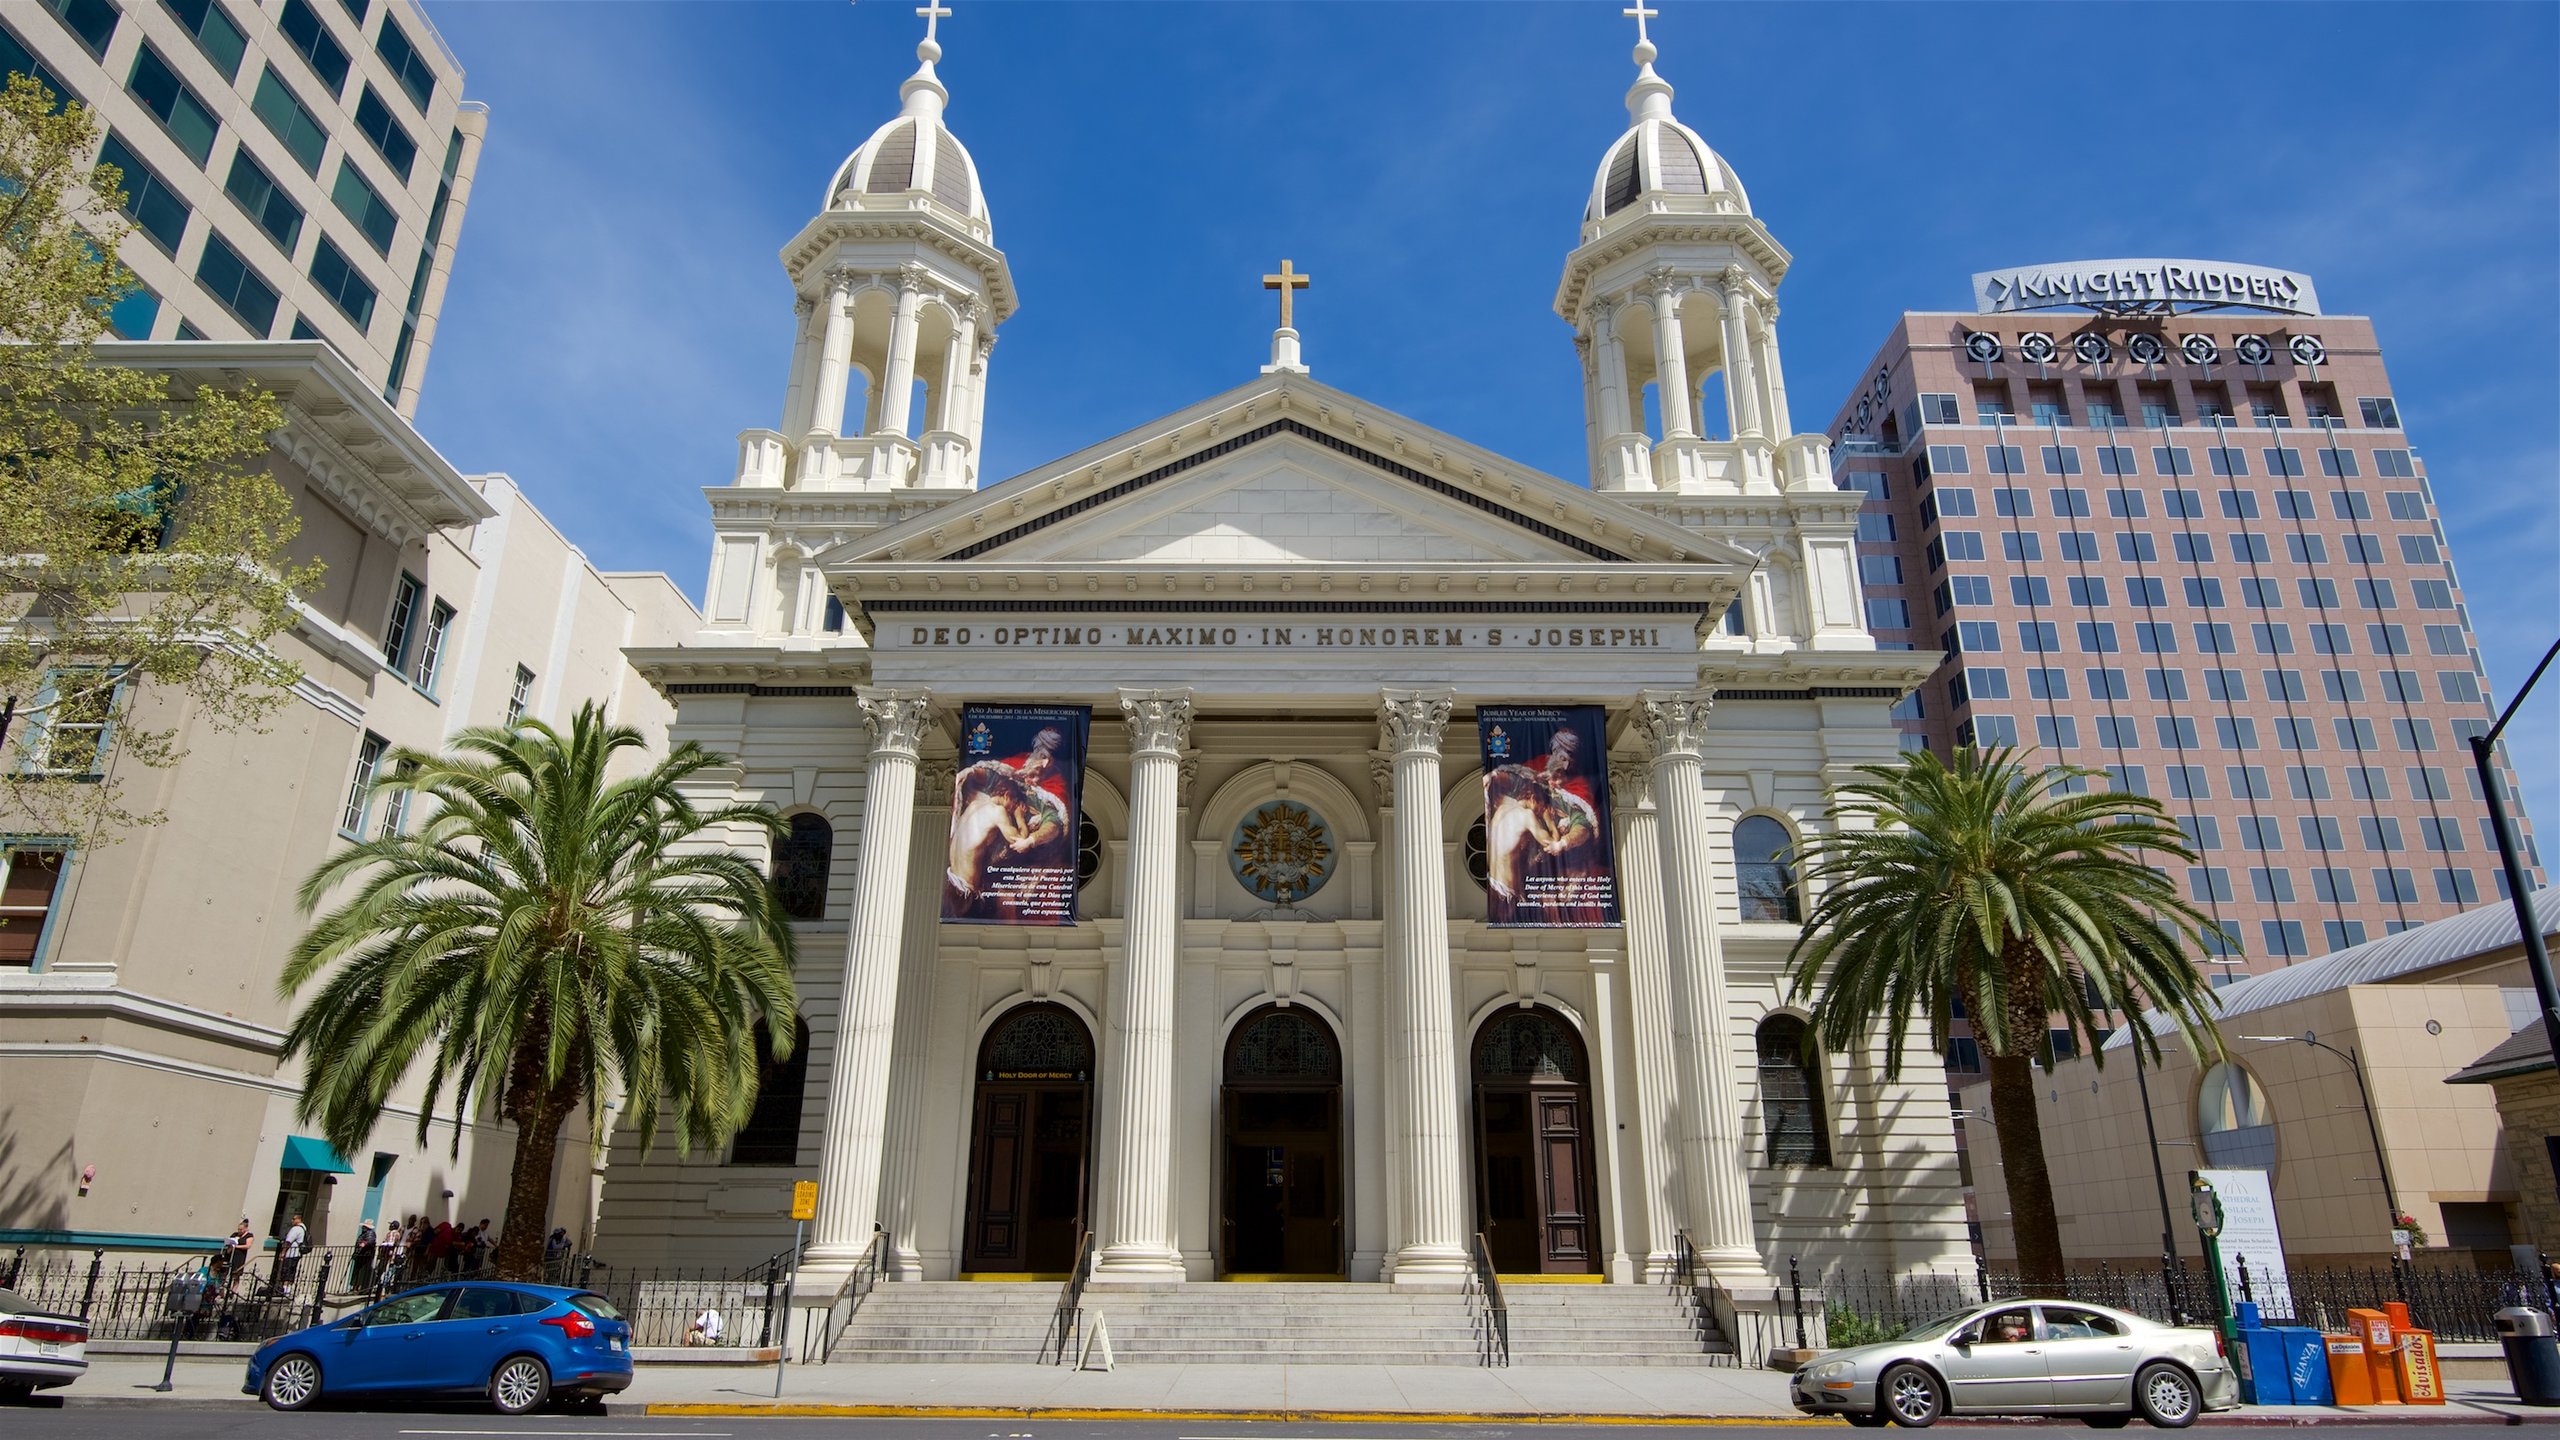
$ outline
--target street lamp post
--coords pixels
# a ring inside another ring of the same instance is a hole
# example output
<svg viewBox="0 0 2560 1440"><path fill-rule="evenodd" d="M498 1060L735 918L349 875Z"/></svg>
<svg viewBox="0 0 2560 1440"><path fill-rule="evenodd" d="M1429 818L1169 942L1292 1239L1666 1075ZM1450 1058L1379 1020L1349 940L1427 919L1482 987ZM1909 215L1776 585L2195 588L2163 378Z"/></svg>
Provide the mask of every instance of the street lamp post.
<svg viewBox="0 0 2560 1440"><path fill-rule="evenodd" d="M2173 1217L2149 1090L2141 1036L2129 1036L2130 1046L2157 1192L2162 1224L2160 1259L2165 1302L2174 1318L2184 1319L2176 1278L2176 1249ZM2140 1010L2129 1007L2128 1024L2144 1025ZM2112 1023L2113 1015L2109 1007L2108 1018Z"/></svg>
<svg viewBox="0 0 2560 1440"><path fill-rule="evenodd" d="M2522 859L2494 766L2494 748L2498 737L2560 651L2560 640L2555 642L2486 733L2471 738L2470 746L2490 817L2529 970L2541 1010L2546 1042L2555 1058L2560 1058L2560 988L2556 988L2550 960L2533 906Z"/></svg>
<svg viewBox="0 0 2560 1440"><path fill-rule="evenodd" d="M2401 1210L2397 1203L2395 1189L2365 1075L2358 1057L2353 1050L2343 1050L2319 1040L2314 1031L2307 1030L2298 1036L2264 1035L2242 1035L2243 1040L2266 1043L2302 1043L2328 1052L2346 1061L2357 1086L2361 1107L2366 1119L2389 1214L2386 1230L2400 1228ZM2393 1257L2393 1268L2397 1284L2400 1270L2396 1248Z"/></svg>

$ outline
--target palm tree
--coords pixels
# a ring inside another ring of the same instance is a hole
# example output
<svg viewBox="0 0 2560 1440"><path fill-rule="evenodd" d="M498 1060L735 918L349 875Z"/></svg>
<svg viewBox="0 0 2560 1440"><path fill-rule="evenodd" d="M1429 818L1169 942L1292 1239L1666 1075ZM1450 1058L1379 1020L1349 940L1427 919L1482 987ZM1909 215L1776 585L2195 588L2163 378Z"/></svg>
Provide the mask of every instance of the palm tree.
<svg viewBox="0 0 2560 1440"><path fill-rule="evenodd" d="M514 1123L516 1135L504 1228L493 1261L498 1275L529 1280L539 1273L559 1130L578 1107L622 1094L645 1151L668 1102L681 1147L723 1143L749 1116L757 1089L757 1019L780 1056L794 1034L793 933L765 877L725 841L728 828L779 829L772 811L752 804L700 811L680 792L686 778L727 761L688 742L642 774L611 778L615 757L646 742L590 703L565 735L539 722L463 731L444 755L396 751L376 788L431 804L420 825L347 847L313 871L298 895L306 917L346 886L351 890L294 945L279 985L287 1000L318 984L291 1022L284 1053L304 1062L299 1114L344 1153L359 1150L393 1092L423 1059L428 1068L418 1127L420 1145L448 1086L458 1152L461 1124L475 1109Z"/></svg>
<svg viewBox="0 0 2560 1440"><path fill-rule="evenodd" d="M2221 1042L2209 1014L2219 1003L2189 957L2212 920L2182 898L2156 860L2195 859L2163 807L2147 796L2085 788L2100 773L2060 764L2031 770L2007 747L1984 754L1963 746L1951 767L1923 751L1896 765L1860 766L1862 779L1843 788L1839 814L1871 824L1810 837L1798 852L1818 901L1790 956L1792 995L1814 993L1812 1030L1835 1052L1863 1045L1879 1023L1886 1029L1886 1074L1898 1075L1915 1017L1925 1020L1934 1047L1945 1047L1953 1000L1959 1000L1988 1063L1992 1104L2023 1280L2033 1289L2059 1291L2065 1270L2052 1190L2042 1146L2031 1066L2048 1052L2051 1015L2097 1054L2099 1008L2142 1016L2143 1000L2160 1007L2191 1048L2220 1054ZM2159 1043L2147 1022L2132 1026L2137 1064L2158 1061Z"/></svg>

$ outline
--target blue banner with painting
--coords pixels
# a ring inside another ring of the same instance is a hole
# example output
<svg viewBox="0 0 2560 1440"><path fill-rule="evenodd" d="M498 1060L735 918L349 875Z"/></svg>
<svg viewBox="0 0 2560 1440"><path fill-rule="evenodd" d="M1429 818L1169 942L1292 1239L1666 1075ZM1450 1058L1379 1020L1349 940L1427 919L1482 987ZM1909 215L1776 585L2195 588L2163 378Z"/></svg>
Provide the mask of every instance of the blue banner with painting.
<svg viewBox="0 0 2560 1440"><path fill-rule="evenodd" d="M962 710L959 767L953 785L951 822L941 916L945 922L1067 927L1077 921L1081 786L1090 730L1089 706L972 705Z"/></svg>
<svg viewBox="0 0 2560 1440"><path fill-rule="evenodd" d="M1620 923L1606 780L1605 712L1599 705L1563 707L1489 706L1478 709L1485 807L1488 922L1496 926L1531 928L1611 928Z"/></svg>

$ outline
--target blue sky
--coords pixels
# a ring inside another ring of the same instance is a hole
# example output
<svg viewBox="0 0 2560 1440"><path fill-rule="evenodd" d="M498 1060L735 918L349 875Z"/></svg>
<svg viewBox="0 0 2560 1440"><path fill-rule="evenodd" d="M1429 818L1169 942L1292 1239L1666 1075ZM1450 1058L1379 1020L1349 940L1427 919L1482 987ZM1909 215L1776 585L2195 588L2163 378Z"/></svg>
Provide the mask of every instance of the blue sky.
<svg viewBox="0 0 2560 1440"><path fill-rule="evenodd" d="M1969 308L1971 272L2021 262L2115 255L2222 257L2309 272L2328 310L2374 317L2407 425L2430 470L2491 673L2503 697L2560 630L2560 11L2549 5L1667 5L1654 26L1678 113L1737 166L1758 212L1796 259L1782 292L1788 385L1807 424L1830 412L1901 310ZM1308 361L1318 378L1540 468L1581 480L1583 426L1570 333L1549 307L1598 158L1624 127L1632 25L1610 4L1087 4L954 0L941 68L1023 299L992 360L985 473L1006 476L1250 378L1265 358L1273 305L1258 281L1285 254L1316 279L1298 302ZM703 486L728 482L737 431L778 422L793 315L777 250L814 213L833 168L893 111L921 26L908 3L431 3L491 120L418 424L463 469L507 471L605 569L665 569L698 598L708 551ZM2512 732L2532 814L2560 817L2560 678L2548 679Z"/></svg>

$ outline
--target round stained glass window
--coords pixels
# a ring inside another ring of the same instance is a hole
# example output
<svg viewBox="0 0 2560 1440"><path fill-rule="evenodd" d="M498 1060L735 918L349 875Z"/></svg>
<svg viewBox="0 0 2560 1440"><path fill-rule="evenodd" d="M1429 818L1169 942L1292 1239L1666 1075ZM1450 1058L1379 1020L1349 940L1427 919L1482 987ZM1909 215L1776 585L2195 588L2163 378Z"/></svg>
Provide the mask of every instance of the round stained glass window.
<svg viewBox="0 0 2560 1440"><path fill-rule="evenodd" d="M1257 897L1275 904L1291 904L1320 890L1336 868L1339 854L1327 822L1309 807L1293 801L1275 800L1256 807L1239 821L1230 844L1230 868L1239 884Z"/></svg>

